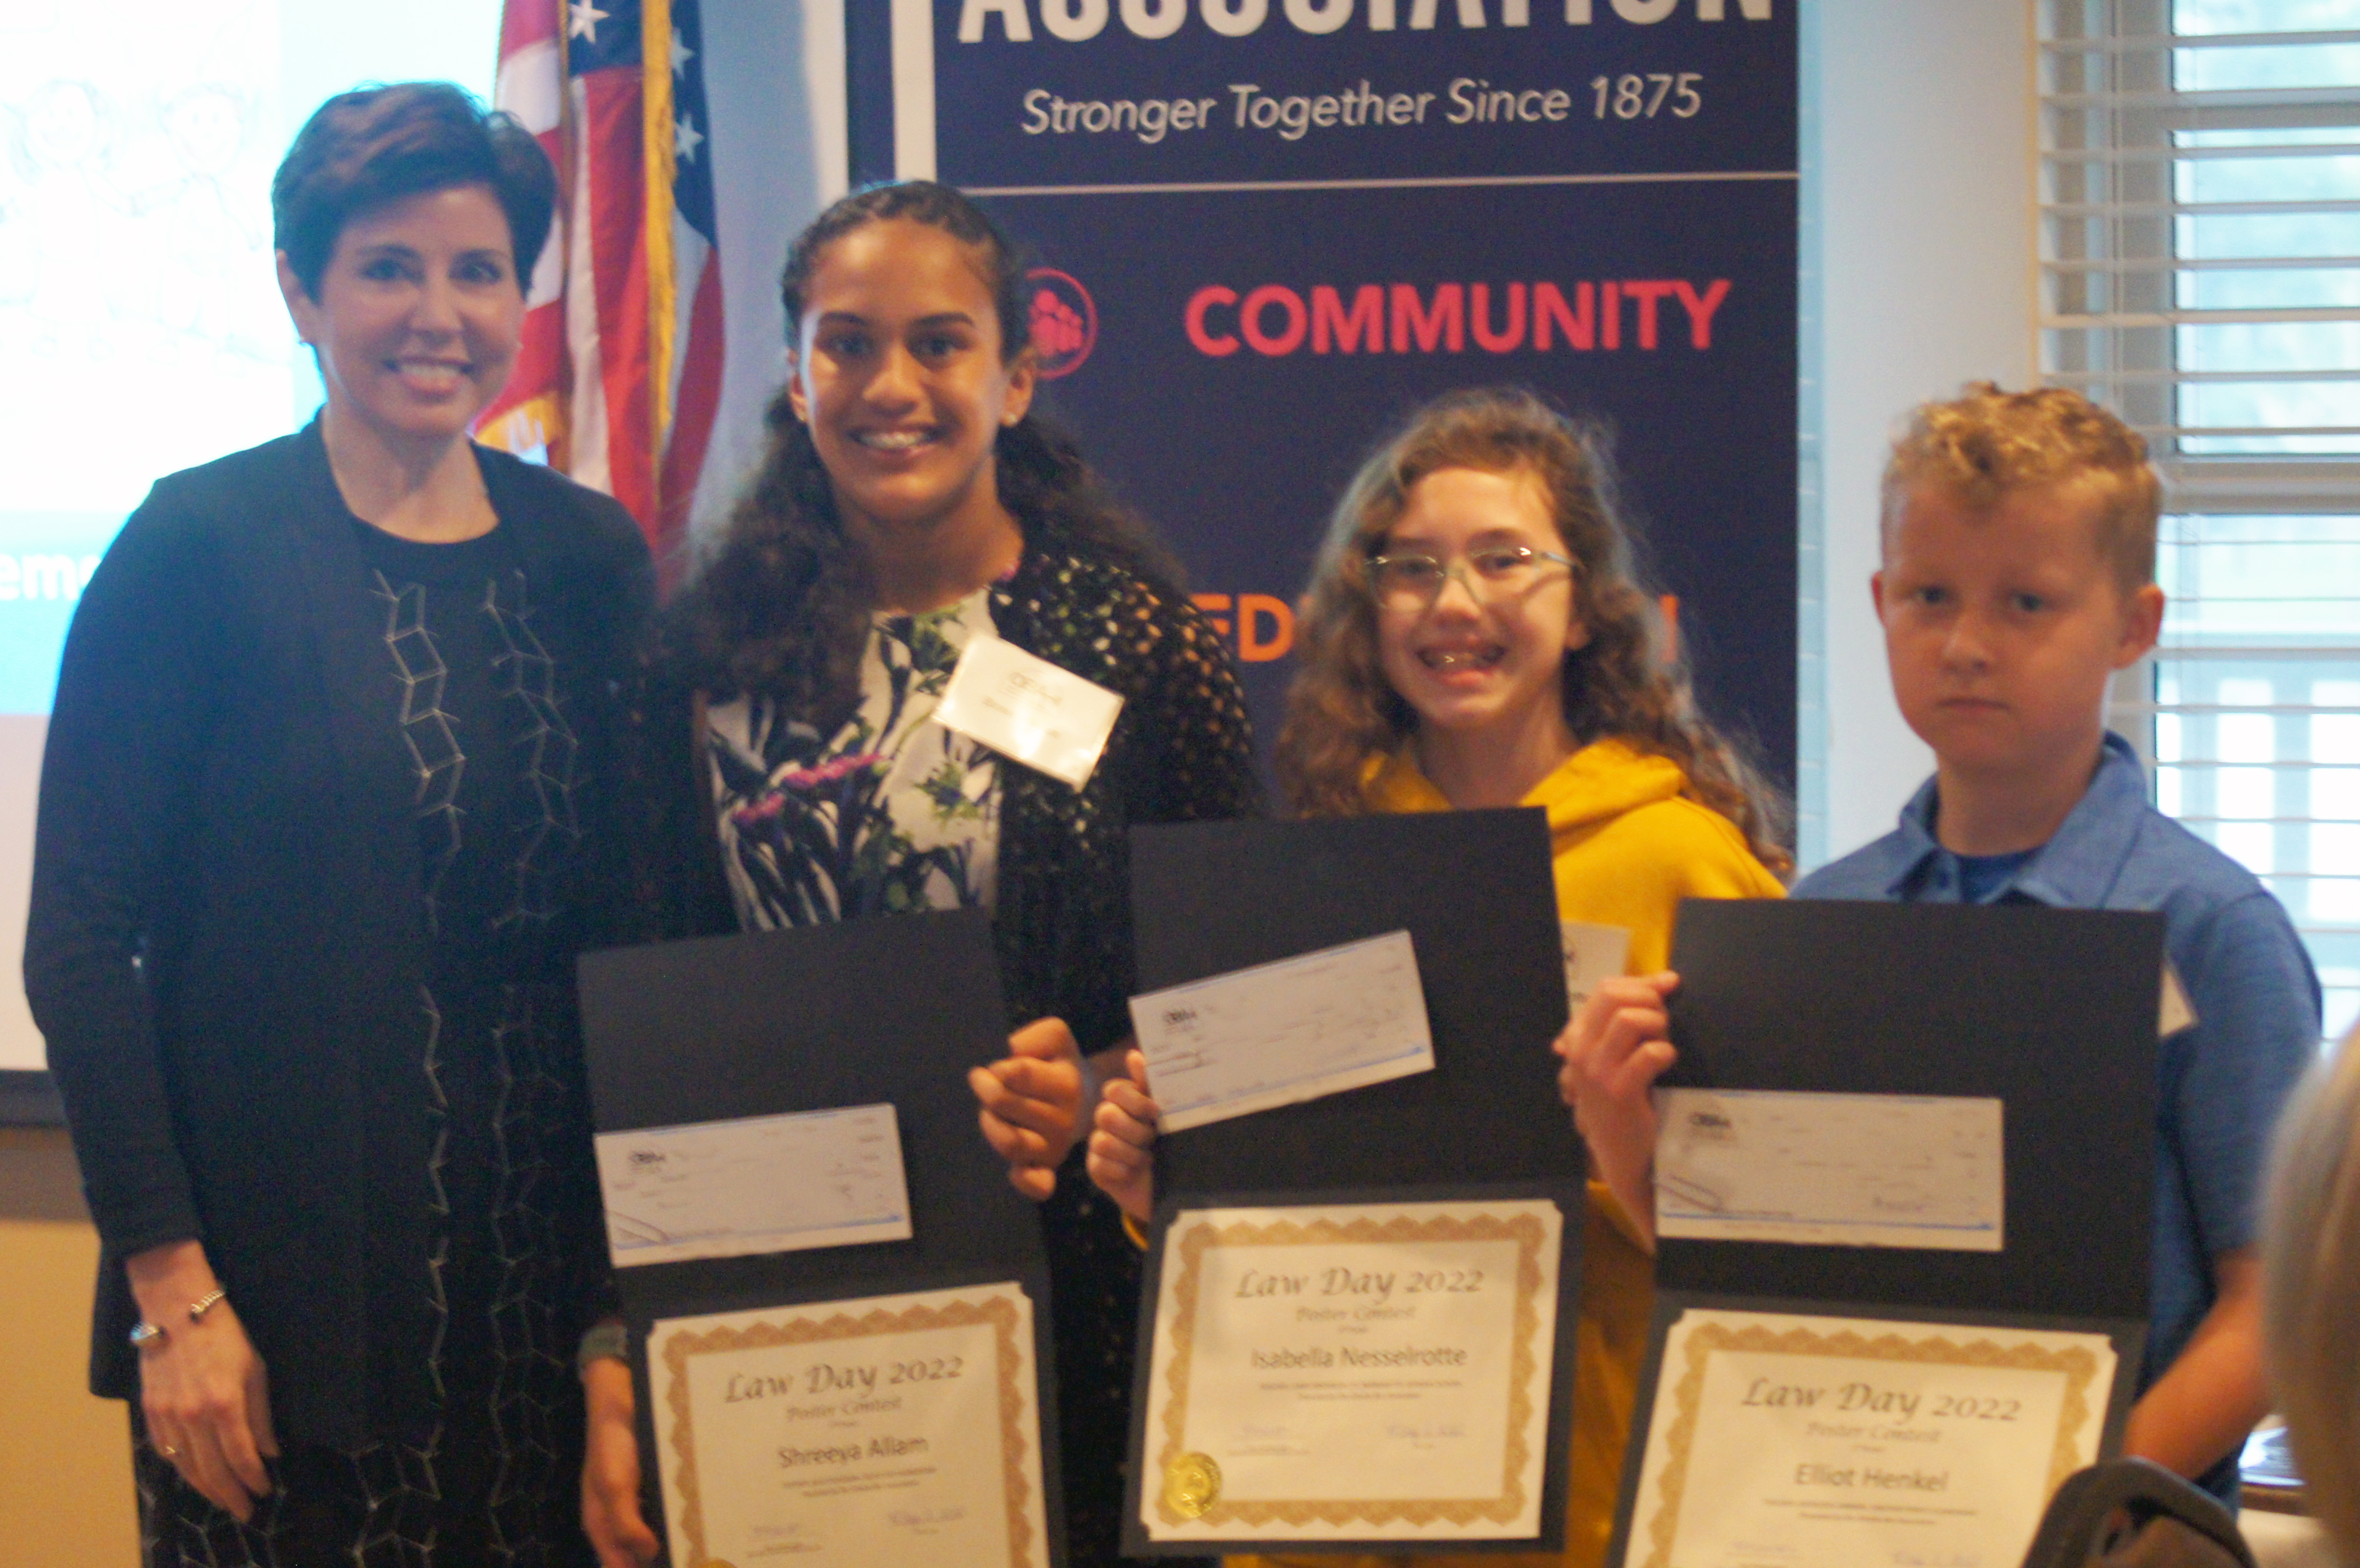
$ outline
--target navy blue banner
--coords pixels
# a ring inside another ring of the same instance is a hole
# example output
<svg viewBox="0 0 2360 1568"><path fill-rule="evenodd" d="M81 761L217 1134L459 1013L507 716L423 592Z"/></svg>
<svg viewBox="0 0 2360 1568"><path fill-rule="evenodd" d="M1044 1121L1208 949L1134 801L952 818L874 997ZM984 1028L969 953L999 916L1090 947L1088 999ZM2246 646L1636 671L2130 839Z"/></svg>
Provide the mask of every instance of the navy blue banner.
<svg viewBox="0 0 2360 1568"><path fill-rule="evenodd" d="M1715 720L1753 735L1774 773L1793 780L1796 609L1796 0L893 0L893 171L940 178L978 193L1041 260L1032 307L1049 402L1125 497L1150 516L1188 565L1199 602L1240 654L1263 744L1281 716L1293 614L1329 507L1366 450L1403 414L1445 389L1503 382L1529 386L1615 430L1624 489Z"/></svg>
<svg viewBox="0 0 2360 1568"><path fill-rule="evenodd" d="M1795 29L1791 18L1749 22L1733 4L1712 24L1696 21L1694 4L1622 7L1665 14L1654 26L1625 22L1607 2L1590 24L1566 24L1561 0L1520 8L1492 1L1393 5L1391 28L1371 27L1387 7L1340 3L1319 7L1342 25L1314 34L1286 18L1303 6L1233 5L1227 12L1262 19L1241 36L1222 36L1204 19L1223 7L1163 7L1185 19L1168 38L1141 38L1119 5L960 4L937 5L934 56L939 177L970 187L1110 182L1493 176L1505 173L1789 171L1795 168ZM1059 11L1109 18L1086 40L1064 42L1045 25Z"/></svg>

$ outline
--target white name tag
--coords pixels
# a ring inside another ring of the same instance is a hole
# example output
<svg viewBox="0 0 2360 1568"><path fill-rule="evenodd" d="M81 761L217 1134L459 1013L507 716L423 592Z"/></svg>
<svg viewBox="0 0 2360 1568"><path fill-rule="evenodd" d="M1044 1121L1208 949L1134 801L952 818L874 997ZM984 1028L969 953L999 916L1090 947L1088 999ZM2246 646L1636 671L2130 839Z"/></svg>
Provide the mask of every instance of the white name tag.
<svg viewBox="0 0 2360 1568"><path fill-rule="evenodd" d="M1086 784L1100 757L1123 702L1120 696L1000 639L985 637L968 642L956 665L934 715L938 723L1017 762L1054 777L1078 789Z"/></svg>
<svg viewBox="0 0 2360 1568"><path fill-rule="evenodd" d="M1561 942L1570 1012L1577 1014L1602 980L1626 973L1631 933L1627 928L1561 920Z"/></svg>

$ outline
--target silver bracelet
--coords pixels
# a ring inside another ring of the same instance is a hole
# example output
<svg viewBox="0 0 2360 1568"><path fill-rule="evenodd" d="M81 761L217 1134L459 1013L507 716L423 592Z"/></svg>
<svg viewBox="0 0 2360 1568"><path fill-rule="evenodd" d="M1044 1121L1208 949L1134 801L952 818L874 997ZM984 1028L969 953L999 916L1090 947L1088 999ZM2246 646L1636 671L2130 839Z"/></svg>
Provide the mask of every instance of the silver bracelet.
<svg viewBox="0 0 2360 1568"><path fill-rule="evenodd" d="M169 1336L164 1325L142 1319L129 1330L126 1338L135 1350L143 1350L151 1344L161 1344ZM187 1311L188 1319L191 1323L201 1323L208 1312L226 1300L226 1290L217 1288L189 1304Z"/></svg>
<svg viewBox="0 0 2360 1568"><path fill-rule="evenodd" d="M577 1370L586 1370L593 1361L608 1358L628 1362L628 1339L627 1326L622 1322L607 1321L597 1323L584 1333L577 1349Z"/></svg>

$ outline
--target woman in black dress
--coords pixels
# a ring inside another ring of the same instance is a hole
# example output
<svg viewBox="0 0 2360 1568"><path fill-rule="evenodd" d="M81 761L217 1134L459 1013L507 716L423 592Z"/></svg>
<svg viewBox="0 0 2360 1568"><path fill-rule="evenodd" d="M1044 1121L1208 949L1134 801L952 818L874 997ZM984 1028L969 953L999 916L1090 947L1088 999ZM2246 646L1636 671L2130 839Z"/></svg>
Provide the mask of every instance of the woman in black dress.
<svg viewBox="0 0 2360 1568"><path fill-rule="evenodd" d="M651 590L646 547L613 501L470 441L466 431L514 364L528 277L549 228L555 178L530 134L446 84L407 84L342 94L314 114L273 184L279 282L328 391L325 408L303 432L160 481L112 547L82 599L65 652L44 768L27 973L104 1247L93 1346L95 1391L132 1400L146 1561L282 1567L586 1563L578 1511L582 1420L575 1345L606 1313L606 1277L570 973L615 854L608 821L618 693Z"/></svg>
<svg viewBox="0 0 2360 1568"><path fill-rule="evenodd" d="M1113 1209L1066 1160L1099 1070L1117 1071L1134 978L1126 834L1133 823L1236 816L1254 801L1245 712L1229 660L1143 532L1112 504L1070 443L1032 412L1034 379L1022 264L978 208L947 186L913 182L863 191L831 206L794 244L781 286L795 343L789 383L770 408L769 455L720 546L668 620L672 659L648 711L649 794L668 803L650 886L670 935L767 929L934 908L991 908L1010 1018L1022 1021L1011 1060L974 1075L987 1133L1042 1208L1054 1299L1069 1562L1077 1568L1116 1561L1140 1261ZM945 729L930 719L949 671L970 639L997 637L1122 696L1123 709L1095 772L1079 790ZM593 1418L624 1453L629 1384L615 1367L606 1402L593 1376Z"/></svg>

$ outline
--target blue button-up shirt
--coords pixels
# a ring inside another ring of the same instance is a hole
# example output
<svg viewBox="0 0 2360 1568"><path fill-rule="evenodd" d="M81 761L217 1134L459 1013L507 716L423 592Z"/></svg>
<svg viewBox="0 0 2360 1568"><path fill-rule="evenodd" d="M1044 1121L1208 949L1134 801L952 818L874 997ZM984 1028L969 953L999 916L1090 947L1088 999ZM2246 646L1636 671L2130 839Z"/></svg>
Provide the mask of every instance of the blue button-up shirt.
<svg viewBox="0 0 2360 1568"><path fill-rule="evenodd" d="M2177 1357L2215 1299L2211 1259L2255 1243L2259 1184L2273 1126L2285 1097L2320 1047L2320 988L2308 956L2283 908L2250 872L2148 805L2141 765L2126 742L2110 733L2090 788L2049 842L1984 896L1984 902L2027 901L2065 908L2161 911L2167 918L2167 951L2188 992L2199 1021L2161 1042L2149 1334L2139 1385L2143 1392ZM1794 897L1939 903L1962 900L1961 860L1937 840L1938 786L1929 779L1904 810L1896 831L1802 880ZM2236 1475L2234 1454L2203 1483L2234 1500Z"/></svg>

